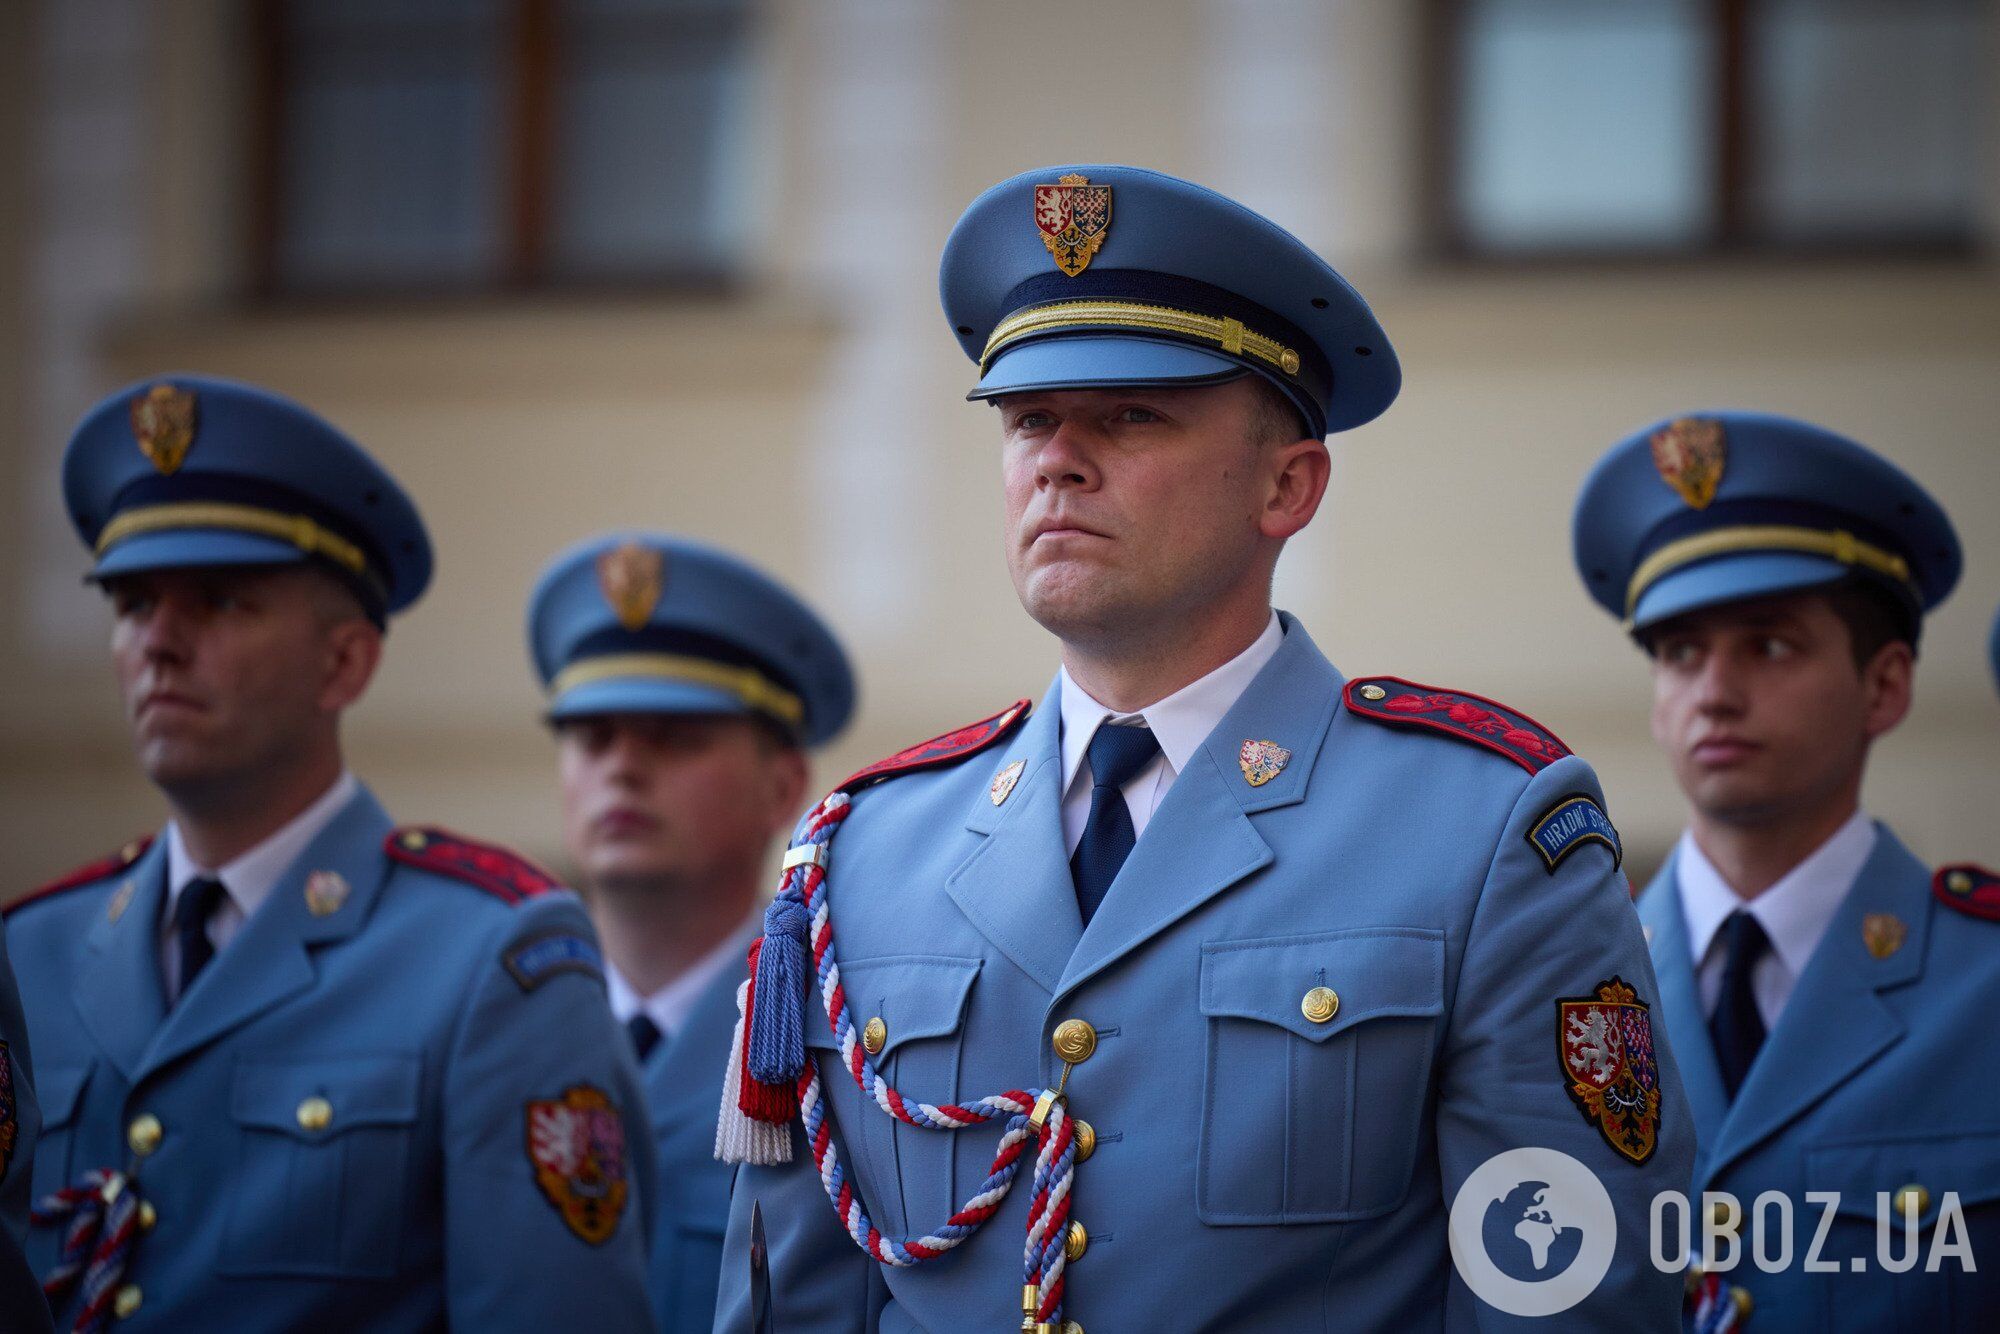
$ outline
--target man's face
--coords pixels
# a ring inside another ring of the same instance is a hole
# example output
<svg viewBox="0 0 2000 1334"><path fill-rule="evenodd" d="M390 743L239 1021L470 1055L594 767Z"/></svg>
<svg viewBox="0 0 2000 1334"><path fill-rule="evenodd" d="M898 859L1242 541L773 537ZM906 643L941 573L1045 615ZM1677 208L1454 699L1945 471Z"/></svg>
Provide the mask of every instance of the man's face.
<svg viewBox="0 0 2000 1334"><path fill-rule="evenodd" d="M1215 386L1062 391L1011 395L997 401L1003 428L1007 559L1018 596L1033 619L1065 640L1083 642L1197 615L1249 579L1268 577L1264 568L1276 556L1258 527L1269 489L1272 446L1261 439L1257 385L1247 376Z"/></svg>
<svg viewBox="0 0 2000 1334"><path fill-rule="evenodd" d="M796 814L804 779L804 757L741 716L686 714L615 714L565 720L557 724L565 845L591 888L608 893L656 894L685 887L699 888L757 873L771 847Z"/></svg>
<svg viewBox="0 0 2000 1334"><path fill-rule="evenodd" d="M1911 650L1903 643L1887 644L1868 665L1856 667L1848 629L1823 596L1809 592L1705 609L1669 622L1650 636L1654 686L1652 733L1671 763L1678 783L1697 811L1719 821L1751 825L1816 813L1858 785L1869 742L1899 721L1909 702Z"/></svg>
<svg viewBox="0 0 2000 1334"><path fill-rule="evenodd" d="M321 573L299 567L220 567L139 573L104 582L114 613L113 662L142 768L164 790L238 784L281 771L304 750L309 739L347 702L341 640L374 629L343 610L343 597Z"/></svg>

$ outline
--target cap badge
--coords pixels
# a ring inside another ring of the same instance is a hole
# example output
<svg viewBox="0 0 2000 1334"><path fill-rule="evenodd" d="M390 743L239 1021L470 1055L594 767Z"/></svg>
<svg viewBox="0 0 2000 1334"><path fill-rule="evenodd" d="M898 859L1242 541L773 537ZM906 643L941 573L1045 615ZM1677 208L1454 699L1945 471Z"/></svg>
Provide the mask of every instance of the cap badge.
<svg viewBox="0 0 2000 1334"><path fill-rule="evenodd" d="M1705 509L1714 499L1726 465L1726 439L1722 423L1713 419L1685 417L1676 419L1650 437L1651 454L1661 477L1692 509Z"/></svg>
<svg viewBox="0 0 2000 1334"><path fill-rule="evenodd" d="M1864 917L1862 928L1864 942L1871 956L1877 959L1885 959L1896 953L1903 944L1907 934L1906 924L1894 914L1882 913L1871 913Z"/></svg>
<svg viewBox="0 0 2000 1334"><path fill-rule="evenodd" d="M1052 185L1036 185L1033 193L1034 220L1060 272L1072 278L1083 272L1104 242L1110 222L1112 186L1090 184L1086 176L1068 173Z"/></svg>
<svg viewBox="0 0 2000 1334"><path fill-rule="evenodd" d="M141 451L160 474L171 475L180 467L194 440L196 425L196 399L194 393L168 384L156 384L131 401L130 420L133 433Z"/></svg>
<svg viewBox="0 0 2000 1334"><path fill-rule="evenodd" d="M1239 764L1248 783L1253 787L1261 787L1281 773L1291 759L1291 752L1267 740L1244 740L1239 751Z"/></svg>
<svg viewBox="0 0 2000 1334"><path fill-rule="evenodd" d="M664 555L658 550L635 541L628 541L601 555L596 562L600 588L621 625L627 630L636 631L647 623L663 591L664 577Z"/></svg>
<svg viewBox="0 0 2000 1334"><path fill-rule="evenodd" d="M1024 768L1024 761L1017 759L998 771L994 776L989 786L989 796L993 805L997 807L1003 804L1013 791Z"/></svg>
<svg viewBox="0 0 2000 1334"><path fill-rule="evenodd" d="M327 870L311 872L304 887L304 896L309 912L315 917L326 917L339 910L352 892L348 883L339 872Z"/></svg>

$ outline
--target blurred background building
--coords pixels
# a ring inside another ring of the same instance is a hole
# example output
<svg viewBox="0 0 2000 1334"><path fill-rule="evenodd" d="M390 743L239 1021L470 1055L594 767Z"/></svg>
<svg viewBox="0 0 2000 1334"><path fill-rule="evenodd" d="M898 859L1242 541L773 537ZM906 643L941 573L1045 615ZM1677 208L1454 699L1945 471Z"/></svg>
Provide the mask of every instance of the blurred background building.
<svg viewBox="0 0 2000 1334"><path fill-rule="evenodd" d="M1984 635L2000 596L2000 270L2000 49L1988 0L715 0L15 0L0 13L0 381L8 456L0 491L0 898L159 823L161 805L131 763L105 652L108 619L60 506L56 470L68 429L88 404L126 379L177 368L245 377L303 399L354 433L417 494L440 551L433 591L392 633L384 671L349 729L355 766L401 815L493 836L559 863L551 751L522 641L522 601L541 562L566 542L617 524L665 528L733 547L779 573L825 610L856 652L864 689L858 724L821 763L819 779L1046 687L1055 646L1017 607L1000 558L997 431L936 308L935 261L957 212L984 186L1035 164L1113 159L1157 166L1233 193L1313 242L1369 296L1404 358L1404 398L1379 422L1335 440L1333 497L1281 567L1279 594L1347 673L1390 672L1497 696L1534 713L1599 765L1637 876L1649 873L1682 820L1681 803L1648 737L1645 663L1584 596L1568 564L1568 509L1584 468L1613 438L1654 417L1705 406L1754 406L1812 417L1889 452L1952 508L1968 548L1967 577L1927 631L1915 714L1879 748L1866 801L1932 859L2000 856L2000 703L1985 670Z"/></svg>

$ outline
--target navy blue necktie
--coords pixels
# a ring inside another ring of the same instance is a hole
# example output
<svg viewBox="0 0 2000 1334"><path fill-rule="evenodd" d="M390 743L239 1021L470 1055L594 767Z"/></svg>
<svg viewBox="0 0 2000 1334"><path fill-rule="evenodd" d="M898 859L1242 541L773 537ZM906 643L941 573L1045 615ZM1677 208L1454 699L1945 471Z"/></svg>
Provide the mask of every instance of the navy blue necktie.
<svg viewBox="0 0 2000 1334"><path fill-rule="evenodd" d="M646 1013L640 1011L626 1021L625 1027L639 1061L643 1063L662 1038L662 1031Z"/></svg>
<svg viewBox="0 0 2000 1334"><path fill-rule="evenodd" d="M1756 965L1770 948L1770 941L1758 920L1746 911L1733 911L1723 926L1726 948L1722 988L1710 1025L1712 1041L1726 1091L1733 1100L1765 1040L1766 1032L1751 980Z"/></svg>
<svg viewBox="0 0 2000 1334"><path fill-rule="evenodd" d="M1071 859L1073 881L1083 922L1088 924L1135 844L1136 834L1122 790L1159 752L1159 744L1149 728L1142 726L1118 726L1105 723L1098 727L1086 750L1093 783L1090 809L1081 839Z"/></svg>
<svg viewBox="0 0 2000 1334"><path fill-rule="evenodd" d="M180 966L179 995L185 996L195 979L212 958L215 951L207 932L208 922L227 892L217 879L201 878L189 882L182 890L174 907L173 916Z"/></svg>

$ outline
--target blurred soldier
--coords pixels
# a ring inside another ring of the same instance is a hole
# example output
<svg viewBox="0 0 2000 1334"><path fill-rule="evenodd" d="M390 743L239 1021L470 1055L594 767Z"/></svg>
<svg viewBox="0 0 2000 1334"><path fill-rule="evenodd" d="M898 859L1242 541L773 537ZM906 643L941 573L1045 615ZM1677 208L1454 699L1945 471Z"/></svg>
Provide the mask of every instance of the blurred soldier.
<svg viewBox="0 0 2000 1334"><path fill-rule="evenodd" d="M636 1070L608 1013L596 939L580 902L512 854L428 829L398 828L343 765L339 722L364 693L379 661L386 618L416 600L431 573L431 551L417 512L395 480L347 438L297 405L253 387L176 375L122 389L84 418L64 458L65 498L113 609L112 656L141 765L168 802L166 829L15 904L9 919L46 1121L34 1171L38 1218L30 1249L54 1301L83 1330L117 1316L133 1329L646 1329L642 1183L650 1183L650 1143L642 1132Z"/></svg>
<svg viewBox="0 0 2000 1334"><path fill-rule="evenodd" d="M30 1208L33 1165L40 1120L34 1089L26 1028L7 948L4 922L0 922L0 1329L28 1334L50 1329L48 1307L23 1249Z"/></svg>
<svg viewBox="0 0 2000 1334"><path fill-rule="evenodd" d="M1698 1329L1723 1328L1746 1313L1754 1330L1926 1330L1990 1328L2000 1297L2000 1115L1990 1065L1968 1054L2000 1009L2000 925L2000 897L1961 872L1933 873L1859 805L1868 753L1908 712L1921 621L1960 576L1960 545L1944 512L1914 480L1864 447L1807 423L1750 412L1719 412L1659 422L1616 444L1586 480L1574 514L1575 562L1592 597L1621 621L1652 660L1652 731L1690 805L1690 825L1640 901L1660 982L1660 1010L1679 1058L1701 1143L1693 1190L1729 1193L1742 1211L1710 1202L1722 1234L1692 1295ZM1756 1223L1766 1256L1780 1251L1778 1206L1750 1210L1767 1190L1788 1198L1794 1246L1790 1266L1769 1274L1746 1255ZM1920 1229L1921 1264L1889 1273L1878 1252L1878 1205L1896 1255L1905 1252L1903 1209ZM1979 1272L1948 1256L1932 1267L1933 1246L1965 1241L1968 1229ZM1838 1192L1838 1205L1813 1202L1807 1192Z"/></svg>
<svg viewBox="0 0 2000 1334"><path fill-rule="evenodd" d="M1197 185L1127 166L1077 166L1017 176L975 200L947 243L941 280L946 314L998 411L1008 562L1024 607L1061 642L1062 671L1032 717L1027 701L861 771L805 820L746 985L747 1023L725 1096L722 1149L753 1162L737 1177L717 1328L743 1331L757 1297L745 1252L755 1202L769 1230L769 1300L779 1330L1268 1330L1498 1327L1534 1283L1527 1236L1566 1237L1570 1327L1672 1328L1680 1282L1645 1259L1646 1206L1692 1166L1692 1134L1667 1052L1649 1036L1653 979L1592 770L1531 719L1492 701L1385 677L1344 680L1268 594L1279 550L1318 510L1331 464L1323 437L1379 415L1400 383L1396 356L1362 299L1307 247L1265 219ZM1461 1197L1470 1230L1448 1244L1447 1216Z"/></svg>
<svg viewBox="0 0 2000 1334"><path fill-rule="evenodd" d="M854 703L853 676L839 643L807 606L757 570L723 553L681 539L637 534L601 537L558 556L530 598L527 633L559 746L564 836L603 944L612 1011L629 1033L642 1070L658 1154L658 1194L650 1264L652 1300L663 1330L706 1330L711 1326L733 1168L715 1159L715 1112L747 949L760 917L771 854L806 800L806 748L826 742L845 725Z"/></svg>

